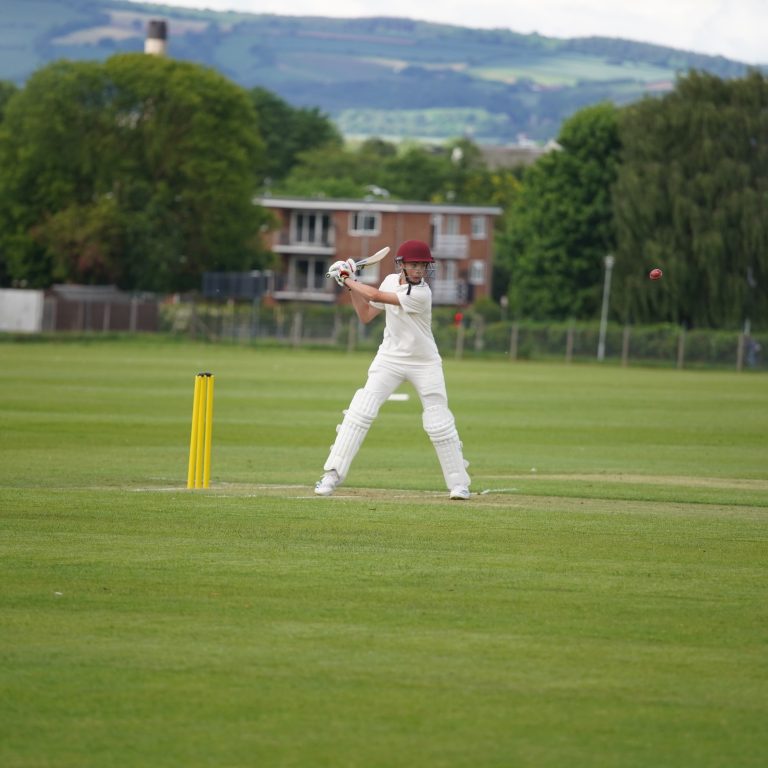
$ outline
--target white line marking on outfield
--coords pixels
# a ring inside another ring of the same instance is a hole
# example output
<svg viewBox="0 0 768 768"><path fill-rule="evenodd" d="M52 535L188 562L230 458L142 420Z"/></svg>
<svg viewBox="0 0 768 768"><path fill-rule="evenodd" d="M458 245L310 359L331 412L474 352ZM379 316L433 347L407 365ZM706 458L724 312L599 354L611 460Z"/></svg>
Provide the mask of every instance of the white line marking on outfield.
<svg viewBox="0 0 768 768"><path fill-rule="evenodd" d="M479 493L481 495L485 495L497 493L508 493L519 492L519 489L515 488L500 488L496 489L485 489Z"/></svg>
<svg viewBox="0 0 768 768"><path fill-rule="evenodd" d="M299 484L242 484L227 483L212 485L207 489L188 489L185 485L129 488L128 492L139 493L168 493L213 495L217 498L263 498L266 494L281 495L285 492L301 489L307 491L307 494L292 495L284 494L283 498L297 500L312 500L322 503L325 499L312 493L311 486ZM327 497L328 501L359 501L363 499L375 499L388 500L413 499L417 497L434 499L446 497L445 491L433 491L374 488L350 488Z"/></svg>

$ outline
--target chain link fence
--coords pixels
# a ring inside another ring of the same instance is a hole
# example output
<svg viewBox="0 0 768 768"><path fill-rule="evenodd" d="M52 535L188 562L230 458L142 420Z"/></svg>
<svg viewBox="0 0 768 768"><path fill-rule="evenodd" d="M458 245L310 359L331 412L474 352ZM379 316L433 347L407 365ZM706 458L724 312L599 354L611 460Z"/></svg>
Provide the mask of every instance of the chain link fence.
<svg viewBox="0 0 768 768"><path fill-rule="evenodd" d="M187 301L161 305L159 330L200 340L299 346L321 346L338 348L376 350L383 334L383 319L378 319L368 325L361 325L351 307L233 302L221 303ZM436 308L433 312L433 332L443 358L496 356L514 360L562 360L566 362L588 362L597 360L600 331L599 322L540 323L505 320L487 321L483 315L469 310L458 314L455 308ZM768 333L712 330L690 330L671 324L648 326L624 326L608 323L604 338L604 360L625 365L637 364L676 367L712 367L742 370L768 370Z"/></svg>

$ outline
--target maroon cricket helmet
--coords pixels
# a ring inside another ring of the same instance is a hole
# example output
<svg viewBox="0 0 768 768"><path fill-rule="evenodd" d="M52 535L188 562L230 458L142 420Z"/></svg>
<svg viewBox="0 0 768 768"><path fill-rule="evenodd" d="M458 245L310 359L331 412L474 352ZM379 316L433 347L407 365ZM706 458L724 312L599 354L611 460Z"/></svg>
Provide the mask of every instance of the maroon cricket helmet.
<svg viewBox="0 0 768 768"><path fill-rule="evenodd" d="M417 240L409 240L402 243L399 247L396 256L396 260L405 263L423 262L430 263L436 262L432 255L429 247L425 242Z"/></svg>

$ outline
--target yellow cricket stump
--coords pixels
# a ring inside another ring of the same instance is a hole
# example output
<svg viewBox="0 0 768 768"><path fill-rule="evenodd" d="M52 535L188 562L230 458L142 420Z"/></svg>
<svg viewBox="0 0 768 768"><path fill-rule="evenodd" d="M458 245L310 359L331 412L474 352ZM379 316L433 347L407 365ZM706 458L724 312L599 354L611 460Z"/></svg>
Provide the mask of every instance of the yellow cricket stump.
<svg viewBox="0 0 768 768"><path fill-rule="evenodd" d="M210 488L210 467L211 459L214 377L210 372L196 374L194 388L187 482L187 488Z"/></svg>

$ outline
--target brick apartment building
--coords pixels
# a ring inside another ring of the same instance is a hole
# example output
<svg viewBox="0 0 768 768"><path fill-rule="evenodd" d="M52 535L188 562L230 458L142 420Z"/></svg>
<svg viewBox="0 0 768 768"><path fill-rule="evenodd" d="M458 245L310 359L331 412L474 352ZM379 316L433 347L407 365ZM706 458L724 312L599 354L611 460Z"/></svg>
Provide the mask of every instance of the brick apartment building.
<svg viewBox="0 0 768 768"><path fill-rule="evenodd" d="M360 279L376 285L383 276L394 270L394 253L403 240L418 239L428 243L437 262L435 275L431 282L434 304L463 305L491 294L494 219L503 212L498 207L392 201L386 199L346 200L263 197L255 202L271 211L281 223L278 229L266 234L268 247L282 259L282 269L275 276L270 292L275 300L308 301L331 303L349 301L346 292L337 290L336 282L325 277L329 265L339 259L360 259L386 246L393 248L390 256L382 262L363 271Z"/></svg>

